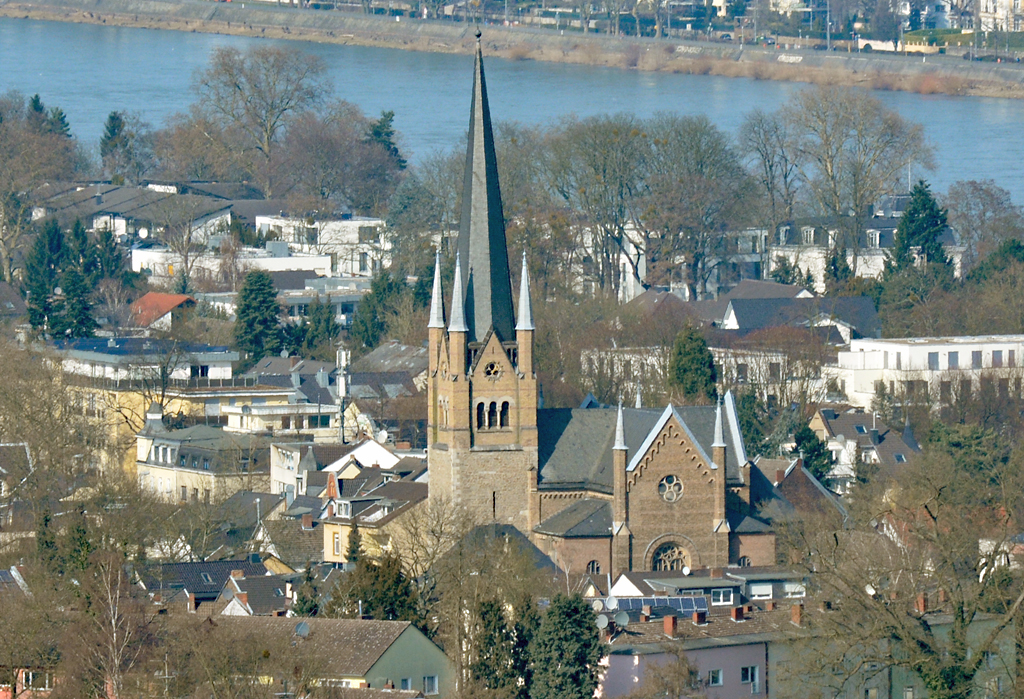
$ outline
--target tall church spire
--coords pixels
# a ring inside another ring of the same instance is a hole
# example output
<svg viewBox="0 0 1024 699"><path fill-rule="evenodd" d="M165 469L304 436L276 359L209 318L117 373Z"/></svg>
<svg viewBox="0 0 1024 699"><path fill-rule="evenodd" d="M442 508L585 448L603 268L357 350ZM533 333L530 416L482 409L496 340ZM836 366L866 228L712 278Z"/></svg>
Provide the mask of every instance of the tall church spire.
<svg viewBox="0 0 1024 699"><path fill-rule="evenodd" d="M532 314L532 305L530 292L529 275L525 250L524 249L522 261L522 267L517 324L515 328L517 331L522 330L535 330Z"/></svg>
<svg viewBox="0 0 1024 699"><path fill-rule="evenodd" d="M502 205L491 122L484 75L480 34L478 30L472 100L463 188L463 200L457 248L461 256L468 341L480 341L492 327L502 341L514 340L513 327L514 322L511 285Z"/></svg>
<svg viewBox="0 0 1024 699"><path fill-rule="evenodd" d="M446 326L444 312L443 298L441 284L441 267L439 251L435 253L435 267L430 310L428 328L437 328L444 329Z"/></svg>

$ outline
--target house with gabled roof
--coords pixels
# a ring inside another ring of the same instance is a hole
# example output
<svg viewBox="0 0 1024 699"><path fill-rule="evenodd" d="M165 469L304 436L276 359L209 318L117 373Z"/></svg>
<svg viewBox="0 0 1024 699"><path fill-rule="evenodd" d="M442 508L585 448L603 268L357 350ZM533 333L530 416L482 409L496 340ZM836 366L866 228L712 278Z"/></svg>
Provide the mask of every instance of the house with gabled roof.
<svg viewBox="0 0 1024 699"><path fill-rule="evenodd" d="M196 306L196 300L187 294L169 294L150 291L137 300L130 306L131 322L137 327L150 330L170 332L178 329L185 320L187 312Z"/></svg>

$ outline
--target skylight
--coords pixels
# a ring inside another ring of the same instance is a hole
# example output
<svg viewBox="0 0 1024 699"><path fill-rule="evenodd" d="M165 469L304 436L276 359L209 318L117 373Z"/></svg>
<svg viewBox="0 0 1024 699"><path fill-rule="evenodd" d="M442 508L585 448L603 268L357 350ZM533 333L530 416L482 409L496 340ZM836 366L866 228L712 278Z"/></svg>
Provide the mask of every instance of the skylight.
<svg viewBox="0 0 1024 699"><path fill-rule="evenodd" d="M896 453L894 456L896 462L899 463L905 463L908 461L907 460L904 454L900 453Z"/></svg>
<svg viewBox="0 0 1024 699"><path fill-rule="evenodd" d="M861 425L859 424L854 426L858 434L867 434L867 429L865 425Z"/></svg>

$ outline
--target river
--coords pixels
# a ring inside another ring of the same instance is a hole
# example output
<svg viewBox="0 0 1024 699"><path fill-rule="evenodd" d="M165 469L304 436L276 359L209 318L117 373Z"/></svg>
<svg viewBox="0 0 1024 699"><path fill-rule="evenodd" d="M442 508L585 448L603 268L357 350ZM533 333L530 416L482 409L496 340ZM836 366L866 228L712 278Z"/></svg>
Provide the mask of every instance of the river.
<svg viewBox="0 0 1024 699"><path fill-rule="evenodd" d="M67 114L74 133L88 146L96 150L105 117L112 110L136 111L154 126L162 126L171 114L186 110L192 99L189 86L194 71L204 66L212 50L225 45L243 49L260 39L209 34L0 18L0 93L13 88L27 94L39 93L47 105L59 105ZM626 111L645 117L660 111L705 115L729 133L734 135L745 113L755 108L772 109L804 86L800 84L720 77L638 72L598 67L489 58L486 67L493 119L533 124L549 123L572 113L579 116ZM459 55L418 53L388 49L299 42L281 42L319 56L326 62L336 97L359 105L369 116L393 109L403 146L414 162L433 150L452 148L467 127L472 57ZM965 179L992 179L1011 192L1016 202L1024 205L1024 100L919 95L910 93L876 92L878 99L907 118L922 123L937 156L933 172L917 171L912 174L932 181L934 191L944 191L950 183Z"/></svg>

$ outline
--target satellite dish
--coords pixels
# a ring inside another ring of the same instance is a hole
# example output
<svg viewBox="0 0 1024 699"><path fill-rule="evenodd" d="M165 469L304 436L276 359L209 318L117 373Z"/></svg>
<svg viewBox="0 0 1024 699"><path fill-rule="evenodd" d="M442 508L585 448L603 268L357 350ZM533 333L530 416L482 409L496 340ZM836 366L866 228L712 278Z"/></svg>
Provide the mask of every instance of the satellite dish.
<svg viewBox="0 0 1024 699"><path fill-rule="evenodd" d="M618 602L617 598L613 596L609 596L605 602L605 606L607 610L612 611L618 609Z"/></svg>
<svg viewBox="0 0 1024 699"><path fill-rule="evenodd" d="M596 624L599 629L603 629L607 628L609 624L609 620L607 616L603 614L597 616Z"/></svg>
<svg viewBox="0 0 1024 699"><path fill-rule="evenodd" d="M869 596L874 597L877 591L876 590L871 584L867 584L865 587L865 591Z"/></svg>
<svg viewBox="0 0 1024 699"><path fill-rule="evenodd" d="M148 238L149 232L147 228L140 228L138 231L138 235L140 239L144 239Z"/></svg>
<svg viewBox="0 0 1024 699"><path fill-rule="evenodd" d="M615 624L620 628L624 628L628 625L629 621L629 614L625 611L620 611L614 615Z"/></svg>
<svg viewBox="0 0 1024 699"><path fill-rule="evenodd" d="M689 567L688 566L684 566L681 571L683 576L689 576L689 575L691 571Z"/></svg>
<svg viewBox="0 0 1024 699"><path fill-rule="evenodd" d="M597 599L592 602L592 607L594 611L599 613L604 611L604 605L603 600Z"/></svg>
<svg viewBox="0 0 1024 699"><path fill-rule="evenodd" d="M304 638L308 637L310 632L310 628L307 622L303 621L297 624L295 628L295 634L300 637Z"/></svg>
<svg viewBox="0 0 1024 699"><path fill-rule="evenodd" d="M381 430L377 435L377 441L381 443L386 443L388 438L388 432L385 430Z"/></svg>

